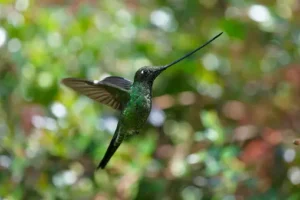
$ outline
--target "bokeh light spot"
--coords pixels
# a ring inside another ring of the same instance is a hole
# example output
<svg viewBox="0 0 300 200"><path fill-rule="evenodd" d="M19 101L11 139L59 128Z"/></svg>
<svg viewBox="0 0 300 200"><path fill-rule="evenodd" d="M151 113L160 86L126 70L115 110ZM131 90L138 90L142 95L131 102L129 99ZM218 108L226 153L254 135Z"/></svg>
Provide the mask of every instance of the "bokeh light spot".
<svg viewBox="0 0 300 200"><path fill-rule="evenodd" d="M163 111L162 110L153 108L151 111L149 118L149 120L152 125L157 127L162 126L165 120L165 115Z"/></svg>
<svg viewBox="0 0 300 200"><path fill-rule="evenodd" d="M59 103L60 102L56 102L52 104L51 109L52 112L56 117L61 118L65 117L67 113L66 109L63 104Z"/></svg>
<svg viewBox="0 0 300 200"><path fill-rule="evenodd" d="M110 133L112 134L114 133L118 123L118 121L115 117L111 116L104 116L106 117L102 117L100 120L99 126L96 127L100 129L101 130L106 130Z"/></svg>
<svg viewBox="0 0 300 200"><path fill-rule="evenodd" d="M53 77L50 73L46 72L43 72L39 74L38 79L38 85L43 88L45 88L50 87L53 83L54 79L53 81Z"/></svg>
<svg viewBox="0 0 300 200"><path fill-rule="evenodd" d="M15 8L19 11L25 11L29 6L29 0L17 0L15 4Z"/></svg>
<svg viewBox="0 0 300 200"><path fill-rule="evenodd" d="M11 164L11 160L12 162L11 158L5 155L0 155L0 166L6 168L8 168Z"/></svg>
<svg viewBox="0 0 300 200"><path fill-rule="evenodd" d="M6 32L4 28L0 27L0 47L4 45L6 41L7 36L6 38Z"/></svg>
<svg viewBox="0 0 300 200"><path fill-rule="evenodd" d="M10 40L9 39L8 46L8 50L13 53L19 51L21 48L21 43L19 39L15 38L14 38Z"/></svg>
<svg viewBox="0 0 300 200"><path fill-rule="evenodd" d="M220 62L217 56L211 53L207 53L209 54L204 55L203 60L203 64L206 69L210 71L214 71L214 70L218 69L218 68L220 64Z"/></svg>
<svg viewBox="0 0 300 200"><path fill-rule="evenodd" d="M150 17L151 23L164 30L165 31L172 31L176 29L177 28L172 21L173 19L172 13L168 11L170 10L168 9L159 9L152 12Z"/></svg>
<svg viewBox="0 0 300 200"><path fill-rule="evenodd" d="M296 185L300 184L300 168L298 167L291 167L288 172L288 176L290 181L291 181L292 184Z"/></svg>
<svg viewBox="0 0 300 200"><path fill-rule="evenodd" d="M262 5L252 5L249 10L248 13L249 17L253 20L257 22L267 22L271 20L271 16L269 11L268 8Z"/></svg>
<svg viewBox="0 0 300 200"><path fill-rule="evenodd" d="M287 162L291 162L295 159L296 153L297 152L293 149L287 149L286 151L285 149L284 156L284 160Z"/></svg>
<svg viewBox="0 0 300 200"><path fill-rule="evenodd" d="M60 47L62 42L62 40L61 35L57 32L52 33L48 34L47 40L49 45L50 46L54 48Z"/></svg>

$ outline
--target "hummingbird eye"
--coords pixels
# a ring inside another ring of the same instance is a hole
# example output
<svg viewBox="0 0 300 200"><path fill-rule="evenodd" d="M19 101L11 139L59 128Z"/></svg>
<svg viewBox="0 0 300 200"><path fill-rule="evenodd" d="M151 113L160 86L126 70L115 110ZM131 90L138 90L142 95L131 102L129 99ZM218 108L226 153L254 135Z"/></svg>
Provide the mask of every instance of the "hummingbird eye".
<svg viewBox="0 0 300 200"><path fill-rule="evenodd" d="M140 73L140 74L145 76L146 74L147 76L147 70L142 70Z"/></svg>

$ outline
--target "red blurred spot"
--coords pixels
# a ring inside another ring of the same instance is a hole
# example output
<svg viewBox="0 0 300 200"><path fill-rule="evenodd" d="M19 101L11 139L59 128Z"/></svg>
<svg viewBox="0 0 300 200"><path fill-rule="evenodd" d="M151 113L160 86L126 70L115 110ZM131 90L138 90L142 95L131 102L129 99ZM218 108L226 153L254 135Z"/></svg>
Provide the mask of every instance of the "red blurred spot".
<svg viewBox="0 0 300 200"><path fill-rule="evenodd" d="M299 89L300 87L300 65L293 64L291 65L285 70L284 77L286 81L290 83L294 86Z"/></svg>
<svg viewBox="0 0 300 200"><path fill-rule="evenodd" d="M281 143L282 139L282 136L280 131L271 129L270 128L266 128L264 131L262 136L265 141L272 145L276 145L280 143Z"/></svg>
<svg viewBox="0 0 300 200"><path fill-rule="evenodd" d="M32 117L38 115L43 116L44 114L44 112L40 105L28 105L24 107L21 112L21 125L25 133L28 134L30 133L33 127L32 122Z"/></svg>
<svg viewBox="0 0 300 200"><path fill-rule="evenodd" d="M107 200L108 199L105 193L100 193L95 196L94 200Z"/></svg>
<svg viewBox="0 0 300 200"><path fill-rule="evenodd" d="M169 108L173 106L175 102L174 98L170 95L161 95L163 96L156 97L153 99L153 103L156 104L154 105L161 109L165 109Z"/></svg>
<svg viewBox="0 0 300 200"><path fill-rule="evenodd" d="M267 143L263 140L259 139L255 139L248 143L244 149L240 157L242 161L248 165L251 164L255 164L260 163L268 157L271 149L269 144Z"/></svg>
<svg viewBox="0 0 300 200"><path fill-rule="evenodd" d="M166 145L168 144L159 146L156 152L158 158L162 159L166 159L171 157L174 153L174 149L172 145Z"/></svg>
<svg viewBox="0 0 300 200"><path fill-rule="evenodd" d="M293 144L298 145L300 145L300 137L299 139L295 139L293 143Z"/></svg>

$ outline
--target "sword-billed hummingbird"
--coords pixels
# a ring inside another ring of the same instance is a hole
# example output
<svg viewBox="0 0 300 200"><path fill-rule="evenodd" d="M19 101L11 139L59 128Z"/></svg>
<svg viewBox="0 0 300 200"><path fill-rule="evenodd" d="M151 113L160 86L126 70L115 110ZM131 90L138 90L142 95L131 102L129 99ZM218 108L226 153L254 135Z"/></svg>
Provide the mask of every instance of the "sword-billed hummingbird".
<svg viewBox="0 0 300 200"><path fill-rule="evenodd" d="M104 156L97 168L101 168L104 169L107 164L122 142L127 136L137 134L139 133L146 121L150 113L152 105L152 88L153 82L158 75L166 69L193 54L210 43L222 34L221 32L204 44L184 56L165 66L155 67L148 66L140 68L135 74L134 81L133 83L130 81L121 77L115 76L111 76L99 81L92 81L74 78L66 78L62 80L62 83L76 91L90 98L120 111L121 113L114 135Z"/></svg>

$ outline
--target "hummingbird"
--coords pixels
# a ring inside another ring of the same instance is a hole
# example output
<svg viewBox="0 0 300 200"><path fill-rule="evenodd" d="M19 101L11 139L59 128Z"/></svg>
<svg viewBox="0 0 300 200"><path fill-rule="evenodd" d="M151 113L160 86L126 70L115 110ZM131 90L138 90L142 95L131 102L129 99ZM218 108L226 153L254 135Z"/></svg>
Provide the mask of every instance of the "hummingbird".
<svg viewBox="0 0 300 200"><path fill-rule="evenodd" d="M156 67L152 66L146 66L139 69L135 74L133 82L122 77L116 76L110 76L100 81L93 81L75 78L66 78L62 80L63 84L84 95L94 100L120 111L121 113L115 132L104 156L97 168L104 169L109 161L125 138L132 135L136 135L140 132L147 120L152 107L152 86L154 81L160 74L171 66L190 56L207 45L220 36L224 32L222 32L217 35L199 47L180 58L164 66L160 66Z"/></svg>

